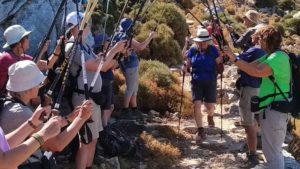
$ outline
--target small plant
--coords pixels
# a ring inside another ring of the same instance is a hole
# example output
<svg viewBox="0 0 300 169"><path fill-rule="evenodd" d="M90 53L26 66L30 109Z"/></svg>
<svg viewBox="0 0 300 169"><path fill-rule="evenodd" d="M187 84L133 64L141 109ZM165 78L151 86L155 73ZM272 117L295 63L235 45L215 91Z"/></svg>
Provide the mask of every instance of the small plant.
<svg viewBox="0 0 300 169"><path fill-rule="evenodd" d="M293 0L279 0L278 3L278 7L284 10L292 10L296 8L295 3L295 1Z"/></svg>

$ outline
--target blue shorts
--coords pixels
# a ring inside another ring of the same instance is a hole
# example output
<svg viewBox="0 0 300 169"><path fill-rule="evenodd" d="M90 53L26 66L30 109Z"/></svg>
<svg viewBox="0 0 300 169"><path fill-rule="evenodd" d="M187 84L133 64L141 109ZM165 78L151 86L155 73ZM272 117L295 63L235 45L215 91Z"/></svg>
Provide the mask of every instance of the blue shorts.
<svg viewBox="0 0 300 169"><path fill-rule="evenodd" d="M212 80L194 81L192 79L191 86L192 92L192 96L193 102L196 101L201 101L207 103L216 103L217 80Z"/></svg>

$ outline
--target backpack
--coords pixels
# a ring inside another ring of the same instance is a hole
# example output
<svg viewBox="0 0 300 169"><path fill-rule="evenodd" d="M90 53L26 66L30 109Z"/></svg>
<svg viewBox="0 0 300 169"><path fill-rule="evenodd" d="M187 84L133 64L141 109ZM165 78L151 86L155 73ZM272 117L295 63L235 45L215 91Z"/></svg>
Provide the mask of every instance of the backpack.
<svg viewBox="0 0 300 169"><path fill-rule="evenodd" d="M117 127L113 125L109 125L104 128L104 130L99 133L99 140L98 140L104 152L104 156L110 158L117 156L133 156L136 154L137 150L137 146L135 142L126 134Z"/></svg>
<svg viewBox="0 0 300 169"><path fill-rule="evenodd" d="M273 76L269 77L275 86L280 92L280 94L284 97L285 101L284 106L280 106L282 107L290 113L291 113L292 117L299 119L300 117L300 104L299 106L300 100L300 57L293 53L284 51L289 57L289 59L291 67L291 88L289 94L290 99L285 96L283 92L275 81Z"/></svg>

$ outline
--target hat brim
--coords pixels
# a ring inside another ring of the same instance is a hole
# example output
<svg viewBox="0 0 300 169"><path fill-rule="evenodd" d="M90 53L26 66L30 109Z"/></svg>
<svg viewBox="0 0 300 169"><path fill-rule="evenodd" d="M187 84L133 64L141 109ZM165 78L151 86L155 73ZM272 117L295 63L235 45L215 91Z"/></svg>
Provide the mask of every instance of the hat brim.
<svg viewBox="0 0 300 169"><path fill-rule="evenodd" d="M11 82L9 79L7 83L6 88L9 91L16 92L20 92L28 90L33 88L39 85L44 81L46 77L44 76L42 72L40 72L40 74L33 80L26 82L28 83L22 83L22 84Z"/></svg>
<svg viewBox="0 0 300 169"><path fill-rule="evenodd" d="M26 31L22 36L19 41L13 42L10 43L6 42L3 47L4 48L6 49L10 47L10 45L14 44L18 42L23 38L31 33L33 31Z"/></svg>
<svg viewBox="0 0 300 169"><path fill-rule="evenodd" d="M197 42L203 42L208 41L213 39L211 37L205 38L199 38L197 37L192 39L194 40L192 41Z"/></svg>
<svg viewBox="0 0 300 169"><path fill-rule="evenodd" d="M259 20L256 20L256 21L250 18L249 16L245 15L244 14L244 18L245 18L251 22L257 24L259 23Z"/></svg>

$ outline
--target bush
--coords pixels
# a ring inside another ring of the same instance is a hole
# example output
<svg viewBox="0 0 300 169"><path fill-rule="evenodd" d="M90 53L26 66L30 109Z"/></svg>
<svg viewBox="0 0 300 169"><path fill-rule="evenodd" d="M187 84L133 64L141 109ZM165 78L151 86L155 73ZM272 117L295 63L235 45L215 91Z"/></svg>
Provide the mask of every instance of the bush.
<svg viewBox="0 0 300 169"><path fill-rule="evenodd" d="M176 40L174 40L174 36L175 36L171 28L164 24L160 24L157 28L157 38L152 41L152 44L149 45L149 48L145 49L144 51L140 52L140 57L144 59L151 59L158 60L170 66L176 65L182 62L181 52L181 48ZM144 41L148 36L150 31L154 29L154 27L158 24L153 20L151 20L141 26L139 33L135 38L139 41Z"/></svg>
<svg viewBox="0 0 300 169"><path fill-rule="evenodd" d="M183 11L174 4L170 3L155 3L149 10L146 14L145 18L149 21L150 20L154 20L159 23L164 23L170 27L173 30L174 34L174 38L177 40L181 47L184 45L185 37L186 37L188 32L187 33L188 26L185 19Z"/></svg>
<svg viewBox="0 0 300 169"><path fill-rule="evenodd" d="M139 88L137 99L138 105L141 110L145 112L150 110L154 110L163 113L167 111L172 112L178 112L180 107L181 91L181 80L178 76L171 73L168 67L164 64L158 61L150 61L142 60L140 64L140 69L139 73L140 77ZM185 92L183 102L183 110L182 115L186 116L190 116L193 112L192 108L191 95ZM122 81L115 84L119 84L120 91L117 97L118 102L116 104L116 108L120 108L122 104L122 99L124 95L125 87L123 80L122 74L117 73L116 81Z"/></svg>
<svg viewBox="0 0 300 169"><path fill-rule="evenodd" d="M295 2L292 0L279 0L278 3L278 7L284 10L291 10L295 9Z"/></svg>
<svg viewBox="0 0 300 169"><path fill-rule="evenodd" d="M289 34L295 34L300 35L300 19L298 18L292 18L284 20L284 24L286 29L291 33Z"/></svg>

